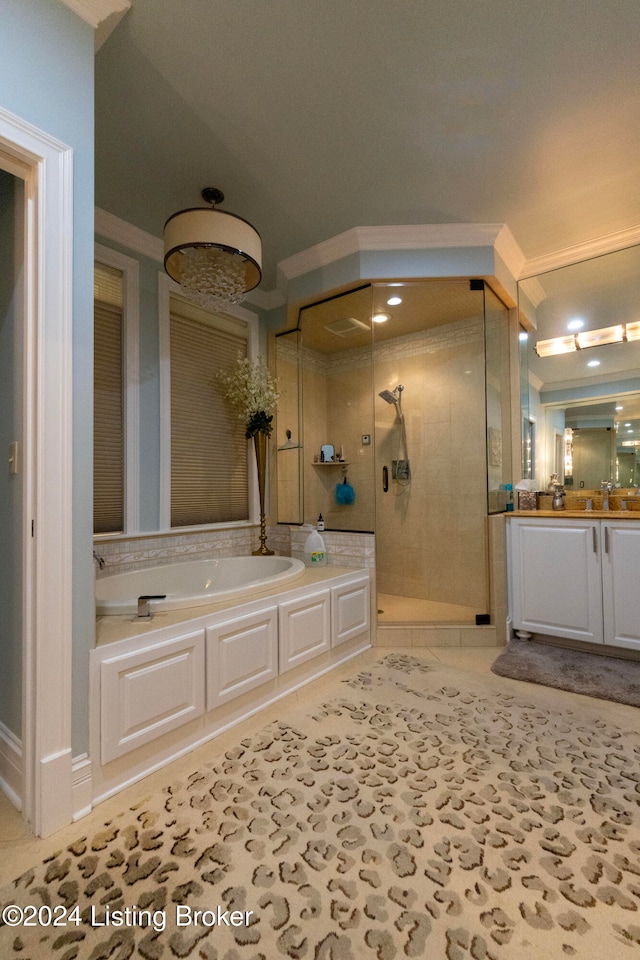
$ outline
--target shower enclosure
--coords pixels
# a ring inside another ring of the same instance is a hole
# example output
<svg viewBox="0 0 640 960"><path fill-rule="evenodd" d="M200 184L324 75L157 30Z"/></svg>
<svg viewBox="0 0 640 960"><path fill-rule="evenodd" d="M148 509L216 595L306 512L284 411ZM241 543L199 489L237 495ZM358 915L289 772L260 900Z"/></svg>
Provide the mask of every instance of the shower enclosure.
<svg viewBox="0 0 640 960"><path fill-rule="evenodd" d="M504 485L510 478L510 412L508 324L507 310L483 280L440 280L402 283L373 283L301 308L297 329L276 336L276 364L283 396L278 406L277 470L279 523L315 522L321 512L327 530L375 532L379 623L483 623L489 616L487 515L504 510ZM354 491L353 501L343 503L336 488L346 481Z"/></svg>

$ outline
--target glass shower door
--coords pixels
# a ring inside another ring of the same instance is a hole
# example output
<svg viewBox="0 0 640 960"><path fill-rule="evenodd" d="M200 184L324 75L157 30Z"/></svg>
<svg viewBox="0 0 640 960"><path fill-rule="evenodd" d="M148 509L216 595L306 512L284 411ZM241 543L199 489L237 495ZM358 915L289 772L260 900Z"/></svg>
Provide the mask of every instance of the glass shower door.
<svg viewBox="0 0 640 960"><path fill-rule="evenodd" d="M376 572L380 623L476 623L476 616L488 614L487 531L487 457L484 290L466 280L374 285L373 349L376 471Z"/></svg>

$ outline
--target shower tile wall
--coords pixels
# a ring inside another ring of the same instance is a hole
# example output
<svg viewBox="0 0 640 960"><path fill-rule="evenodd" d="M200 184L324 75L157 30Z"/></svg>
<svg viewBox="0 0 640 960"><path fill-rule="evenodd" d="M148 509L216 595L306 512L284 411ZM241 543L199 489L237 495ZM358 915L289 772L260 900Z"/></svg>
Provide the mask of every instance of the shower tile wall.
<svg viewBox="0 0 640 960"><path fill-rule="evenodd" d="M477 607L478 611L488 610L487 583L486 448L483 326L481 320L469 320L380 344L375 351L375 392L404 384L402 396L412 480L407 488L390 479L388 493L378 495L376 520L378 590L382 592ZM396 457L399 430L393 408L379 400L376 405L377 474Z"/></svg>
<svg viewBox="0 0 640 960"><path fill-rule="evenodd" d="M324 353L304 347L302 357L302 389L304 416L304 521L313 523L322 512L328 529L375 531L378 592L472 607L478 612L488 612L487 488L484 331L482 317L471 318L376 343L372 356L370 347ZM404 384L403 401L412 482L405 488L391 478L392 460L398 458L399 429L393 408L377 396L380 391L393 388L399 383ZM335 486L342 478L340 466L328 467L312 463L323 442L343 449L348 465L348 479L357 493L354 505L336 505ZM382 493L382 465L389 468L389 491ZM372 445L363 444L363 434L372 436Z"/></svg>
<svg viewBox="0 0 640 960"><path fill-rule="evenodd" d="M305 349L303 356L304 438L304 517L306 522L316 522L319 513L323 514L326 526L343 530L372 531L374 520L374 495L372 473L373 445L362 445L363 434L372 435L371 380L370 350L352 350L326 355ZM355 502L351 504L336 504L336 485L344 479L342 465L328 466L313 462L314 454L319 454L321 445L331 443L338 453L343 450L348 481L355 489Z"/></svg>
<svg viewBox="0 0 640 960"><path fill-rule="evenodd" d="M296 342L281 337L276 343L276 371L280 396L278 402L275 429L271 437L269 462L270 476L270 490L277 489L277 504L271 497L268 507L269 516L280 523L297 523L301 521L300 450L301 437L299 421L298 358ZM296 446L288 447L287 430L291 433L290 441Z"/></svg>

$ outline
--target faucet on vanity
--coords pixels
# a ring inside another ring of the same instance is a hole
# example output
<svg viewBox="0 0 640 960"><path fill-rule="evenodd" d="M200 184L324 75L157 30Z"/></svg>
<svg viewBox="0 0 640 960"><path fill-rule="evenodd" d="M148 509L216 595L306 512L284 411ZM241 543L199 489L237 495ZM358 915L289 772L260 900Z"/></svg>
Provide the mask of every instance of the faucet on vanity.
<svg viewBox="0 0 640 960"><path fill-rule="evenodd" d="M93 551L93 558L96 562L100 570L104 570L106 563L103 557L97 554L96 551Z"/></svg>
<svg viewBox="0 0 640 960"><path fill-rule="evenodd" d="M603 492L603 497L602 510L607 511L610 509L609 498L611 493L613 489L613 483L610 481L601 481L601 488Z"/></svg>

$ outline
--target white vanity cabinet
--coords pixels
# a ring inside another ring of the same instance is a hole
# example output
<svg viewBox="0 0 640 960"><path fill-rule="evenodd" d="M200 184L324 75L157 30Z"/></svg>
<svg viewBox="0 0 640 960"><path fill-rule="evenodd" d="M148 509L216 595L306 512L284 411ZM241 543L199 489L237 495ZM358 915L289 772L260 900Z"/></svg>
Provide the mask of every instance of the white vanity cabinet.
<svg viewBox="0 0 640 960"><path fill-rule="evenodd" d="M510 609L514 629L522 638L534 633L640 650L640 521L618 521L542 518L530 519L510 518L508 526L508 546Z"/></svg>
<svg viewBox="0 0 640 960"><path fill-rule="evenodd" d="M640 650L640 521L626 522L602 523L602 578L604 621L604 644Z"/></svg>
<svg viewBox="0 0 640 960"><path fill-rule="evenodd" d="M523 519L509 520L510 544L511 613L515 630L520 633L538 633L597 643L603 643L602 592L598 521Z"/></svg>

